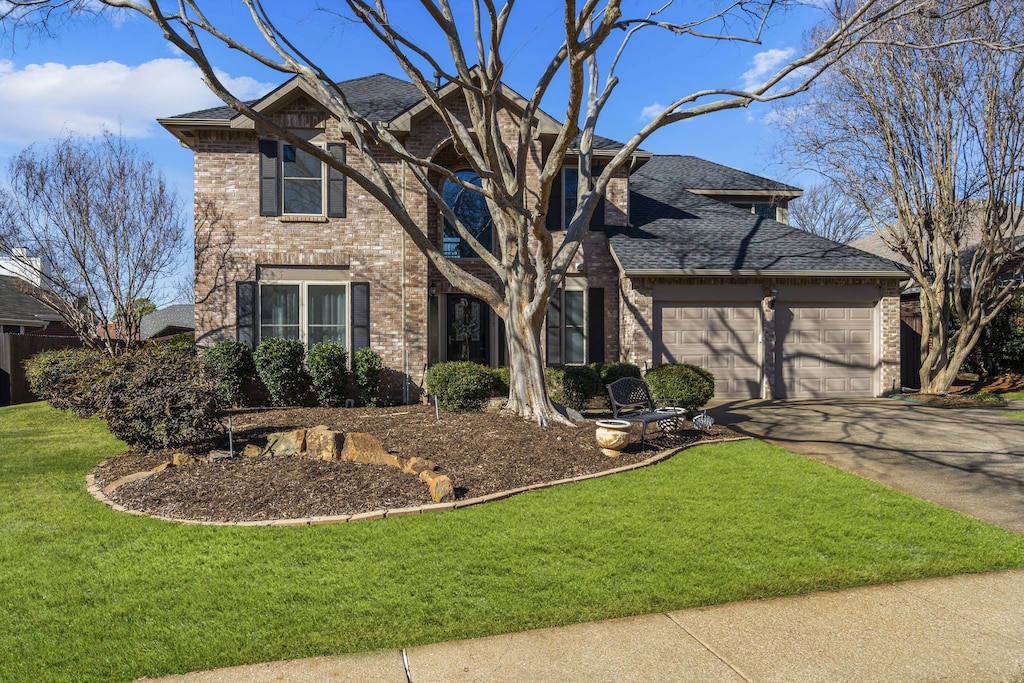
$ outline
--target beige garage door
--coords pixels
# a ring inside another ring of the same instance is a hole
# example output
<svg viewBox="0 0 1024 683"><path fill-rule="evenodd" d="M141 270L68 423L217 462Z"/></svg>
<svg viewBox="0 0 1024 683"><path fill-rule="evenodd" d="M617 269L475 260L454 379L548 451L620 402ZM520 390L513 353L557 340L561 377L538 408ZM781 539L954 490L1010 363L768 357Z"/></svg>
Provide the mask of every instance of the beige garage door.
<svg viewBox="0 0 1024 683"><path fill-rule="evenodd" d="M657 302L655 306L655 339L654 364L673 362L688 363L707 369L715 375L715 398L756 398L760 396L761 358L760 346L761 318L759 309L752 305L738 305L733 302L724 303L708 302Z"/></svg>
<svg viewBox="0 0 1024 683"><path fill-rule="evenodd" d="M872 396L876 394L874 382L877 372L875 356L876 340L875 306L869 303L828 306L818 303L778 305L776 313L776 394L778 398L796 398Z"/></svg>

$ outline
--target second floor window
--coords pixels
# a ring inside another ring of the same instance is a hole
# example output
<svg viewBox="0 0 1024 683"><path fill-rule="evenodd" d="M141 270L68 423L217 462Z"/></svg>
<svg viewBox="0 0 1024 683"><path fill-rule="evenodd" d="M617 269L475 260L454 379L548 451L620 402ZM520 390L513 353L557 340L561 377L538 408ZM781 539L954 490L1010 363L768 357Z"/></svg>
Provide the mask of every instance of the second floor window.
<svg viewBox="0 0 1024 683"><path fill-rule="evenodd" d="M314 156L292 145L283 144L281 148L282 160L283 214L323 214L323 164Z"/></svg>
<svg viewBox="0 0 1024 683"><path fill-rule="evenodd" d="M259 207L261 216L324 216L338 218L346 216L346 180L343 174L320 161L316 156L293 145L275 140L260 140L259 145ZM345 146L341 143L328 143L325 149L339 161L345 161Z"/></svg>
<svg viewBox="0 0 1024 683"><path fill-rule="evenodd" d="M448 179L444 184L442 194L444 200L472 236L488 251L492 251L493 241L493 222L486 201L482 195ZM448 259L480 257L448 220L444 218L443 241L443 253ZM482 180L473 170L456 171L454 175L463 182L482 187Z"/></svg>

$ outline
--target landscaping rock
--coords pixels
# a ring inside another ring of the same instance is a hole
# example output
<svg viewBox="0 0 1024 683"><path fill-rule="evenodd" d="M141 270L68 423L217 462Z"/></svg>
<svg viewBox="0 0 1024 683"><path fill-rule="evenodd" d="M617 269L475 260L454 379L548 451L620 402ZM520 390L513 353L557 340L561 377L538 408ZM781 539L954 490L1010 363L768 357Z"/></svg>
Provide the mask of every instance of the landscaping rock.
<svg viewBox="0 0 1024 683"><path fill-rule="evenodd" d="M369 464L380 464L402 469L401 459L394 455L386 452L380 442L372 435L360 432L354 432L346 435L340 459Z"/></svg>
<svg viewBox="0 0 1024 683"><path fill-rule="evenodd" d="M334 431L323 425L319 425L307 431L306 436L306 452L309 457L324 460L340 460L344 446L345 433Z"/></svg>
<svg viewBox="0 0 1024 683"><path fill-rule="evenodd" d="M198 458L188 454L177 452L172 455L172 465L176 467L198 463Z"/></svg>
<svg viewBox="0 0 1024 683"><path fill-rule="evenodd" d="M414 456L407 459L402 459L402 470L407 473L419 475L422 472L426 470L436 470L436 464L432 461L417 457Z"/></svg>
<svg viewBox="0 0 1024 683"><path fill-rule="evenodd" d="M306 451L306 429L297 429L291 431L275 433L268 436L268 440L267 445L264 450L264 454L269 455L281 456L286 455L297 455Z"/></svg>
<svg viewBox="0 0 1024 683"><path fill-rule="evenodd" d="M436 472L432 470L424 470L418 476L427 483L431 497L436 503L445 502L450 502L455 500L455 490L448 476Z"/></svg>
<svg viewBox="0 0 1024 683"><path fill-rule="evenodd" d="M248 444L241 450L241 455L244 457L257 457L263 455L265 449L254 444Z"/></svg>

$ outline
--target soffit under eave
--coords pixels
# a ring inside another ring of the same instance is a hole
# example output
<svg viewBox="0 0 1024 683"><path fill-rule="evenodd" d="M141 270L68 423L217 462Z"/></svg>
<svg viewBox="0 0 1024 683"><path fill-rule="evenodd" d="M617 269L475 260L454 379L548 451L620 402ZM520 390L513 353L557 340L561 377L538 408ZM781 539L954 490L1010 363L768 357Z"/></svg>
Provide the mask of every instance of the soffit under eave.
<svg viewBox="0 0 1024 683"><path fill-rule="evenodd" d="M208 119L191 119L172 118L168 119L156 119L158 123L178 139L181 144L190 149L194 148L196 130L222 130L230 128L227 120L221 121L212 121Z"/></svg>

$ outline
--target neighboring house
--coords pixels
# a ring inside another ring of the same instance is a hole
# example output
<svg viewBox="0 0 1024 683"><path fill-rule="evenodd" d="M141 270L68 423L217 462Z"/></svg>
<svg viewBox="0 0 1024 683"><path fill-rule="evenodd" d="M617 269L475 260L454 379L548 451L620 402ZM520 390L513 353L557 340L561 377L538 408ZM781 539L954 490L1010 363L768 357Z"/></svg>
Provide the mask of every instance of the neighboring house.
<svg viewBox="0 0 1024 683"><path fill-rule="evenodd" d="M29 334L51 334L56 333L62 335L73 334L66 326L57 312L28 293L29 289L37 286L19 277L0 274L0 333Z"/></svg>
<svg viewBox="0 0 1024 683"><path fill-rule="evenodd" d="M574 264L549 309L544 341L548 364L624 360L643 366L673 361L697 363L716 374L716 396L725 398L875 396L899 386L899 290L905 274L890 262L785 226L787 202L801 194L799 189L692 157L635 153L633 163L612 180ZM466 358L497 367L508 363L502 324L482 301L452 289L383 209L359 187L313 163L291 145L261 135L248 120L223 107L161 119L160 123L195 152L195 194L218 201L224 215L220 236L232 253L214 272L201 269L196 275L196 337L202 347L223 339L238 339L253 345L266 336L339 341L352 351L368 345L379 352L390 372L393 399L416 400L429 363ZM339 83L353 108L371 120L383 122L414 153L457 171L464 167L441 124L412 84L381 74ZM346 154L345 136L335 119L293 79L255 103L255 107L338 155ZM445 224L398 161L386 166L431 239L469 271L486 275L485 266ZM576 168L572 158L554 190L548 228L558 232L575 206ZM557 121L538 113L533 173L560 127ZM474 216L473 198L438 178L438 187L464 217ZM595 166L622 146L600 137L595 149ZM439 90L457 115L461 107L457 91L449 85ZM506 104L515 115L521 111L522 97L506 89ZM489 242L487 215L478 220L482 241ZM357 153L349 153L347 162L360 165Z"/></svg>
<svg viewBox="0 0 1024 683"><path fill-rule="evenodd" d="M194 332L195 328L195 307L191 304L178 304L165 307L143 316L140 321L140 336L141 340L158 339L173 336L178 334Z"/></svg>
<svg viewBox="0 0 1024 683"><path fill-rule="evenodd" d="M21 278L8 275L0 275L0 406L21 403L38 399L30 391L25 377L24 362L36 353L47 350L79 346L80 342L58 313L26 292L37 286Z"/></svg>
<svg viewBox="0 0 1024 683"><path fill-rule="evenodd" d="M0 256L0 276L11 276L19 278L37 287L44 287L44 277L50 273L50 263L41 257L33 257L29 256L27 248L21 247L13 249L11 256Z"/></svg>
<svg viewBox="0 0 1024 683"><path fill-rule="evenodd" d="M920 385L920 373L922 362L922 351L923 320L920 299L921 287L910 278L901 290L900 305L901 386L917 389ZM903 256L894 251L877 231L850 242L850 246L894 262L910 272L910 265ZM979 220L973 220L965 241L967 245L959 252L959 260L964 271L968 271L980 241L982 228ZM1004 262L1002 270L1007 281L1020 279L1020 263L1024 249L1024 237L1018 237L1017 257ZM965 282L961 286L968 290L971 283Z"/></svg>

